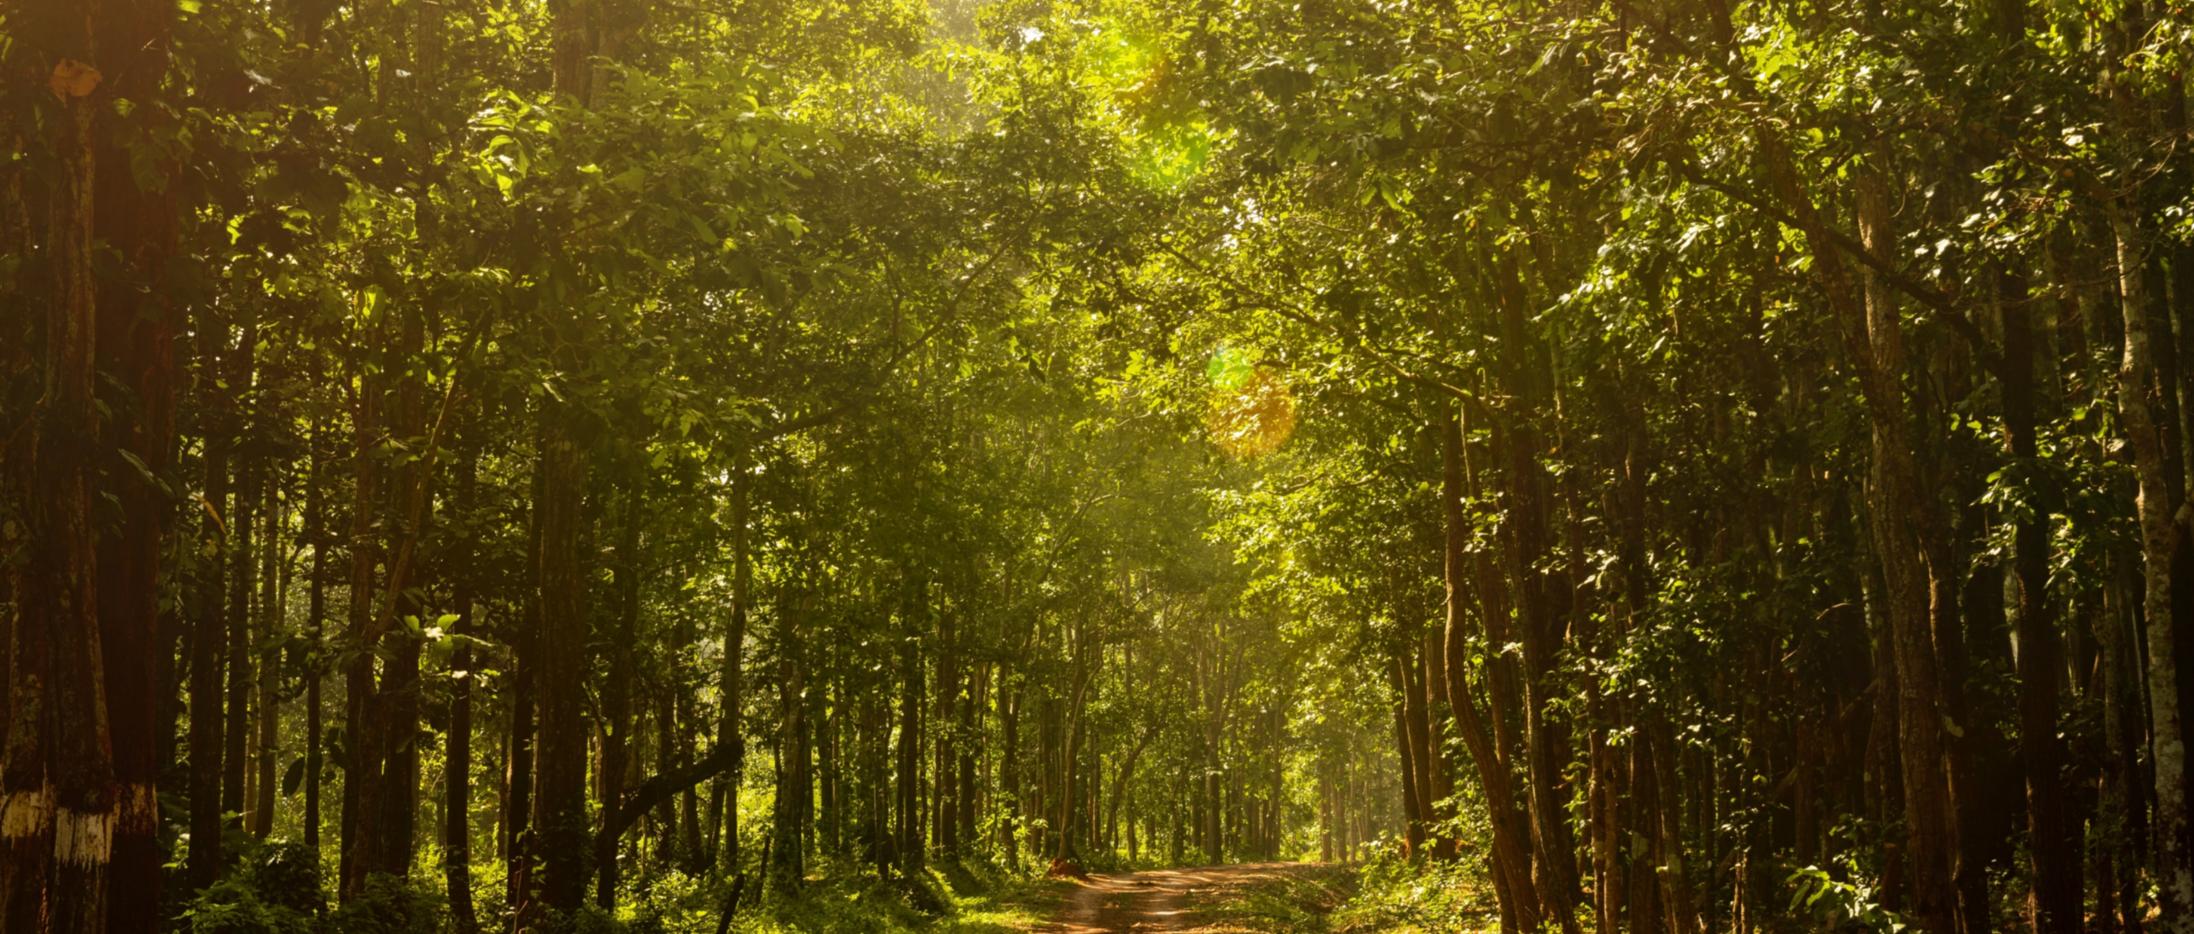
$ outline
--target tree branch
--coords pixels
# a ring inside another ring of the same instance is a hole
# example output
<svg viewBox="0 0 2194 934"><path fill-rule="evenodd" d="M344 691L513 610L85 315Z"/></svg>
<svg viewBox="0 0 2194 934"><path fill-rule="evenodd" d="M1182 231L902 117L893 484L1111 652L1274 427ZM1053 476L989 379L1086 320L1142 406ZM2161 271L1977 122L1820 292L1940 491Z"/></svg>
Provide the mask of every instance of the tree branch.
<svg viewBox="0 0 2194 934"><path fill-rule="evenodd" d="M732 769L739 757L736 743L722 743L700 759L681 768L653 776L631 792L621 804L608 814L594 841L596 853L609 853L625 831L651 810L676 795Z"/></svg>

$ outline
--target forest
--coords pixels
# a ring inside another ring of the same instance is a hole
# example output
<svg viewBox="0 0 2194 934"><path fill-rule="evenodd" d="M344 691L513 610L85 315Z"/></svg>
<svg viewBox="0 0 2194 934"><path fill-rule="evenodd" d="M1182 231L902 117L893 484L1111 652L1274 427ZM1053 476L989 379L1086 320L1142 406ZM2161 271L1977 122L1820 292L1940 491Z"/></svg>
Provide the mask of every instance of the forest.
<svg viewBox="0 0 2194 934"><path fill-rule="evenodd" d="M2187 764L2194 642L2194 6L2171 0L0 0L0 933L229 934L1098 930L2194 934Z"/></svg>

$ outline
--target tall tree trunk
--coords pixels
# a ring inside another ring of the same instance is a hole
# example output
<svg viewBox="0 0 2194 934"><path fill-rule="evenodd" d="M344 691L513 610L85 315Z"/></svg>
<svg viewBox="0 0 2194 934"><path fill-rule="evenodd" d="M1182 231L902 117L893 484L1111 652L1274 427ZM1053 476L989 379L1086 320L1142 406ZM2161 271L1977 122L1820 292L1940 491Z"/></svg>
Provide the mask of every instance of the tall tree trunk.
<svg viewBox="0 0 2194 934"><path fill-rule="evenodd" d="M1546 467L1539 461L1540 434L1532 422L1549 408L1545 366L1537 343L1526 330L1527 297L1515 247L1501 247L1490 252L1501 338L1500 381L1514 403L1500 421L1497 441L1506 454L1507 576L1516 588L1516 615L1525 666L1523 709L1528 799L1539 895L1553 921L1567 934L1578 930L1574 915L1578 887L1573 846L1566 821L1566 804L1559 783L1556 741L1545 715L1560 623L1553 605L1552 581L1540 562L1550 551Z"/></svg>
<svg viewBox="0 0 2194 934"><path fill-rule="evenodd" d="M1862 273L1864 304L1846 319L1872 424L1870 514L1883 572L1897 671L1907 843L1917 915L1928 931L1946 934L1963 929L1957 877L1960 867L1958 826L1945 765L1949 752L1943 724L1950 716L1931 609L1949 592L1942 579L1930 580L1927 534L1918 528L1934 510L1923 504L1900 380L1905 369L1900 312L1888 285L1876 273ZM1876 255L1895 255L1895 245L1889 229L1889 194L1878 174L1867 172L1860 181L1859 212L1862 243ZM1817 249L1816 260L1837 250L1833 245ZM1848 294L1846 287L1831 285L1831 292Z"/></svg>
<svg viewBox="0 0 2194 934"><path fill-rule="evenodd" d="M1456 813L1452 797L1455 791L1454 769L1447 752L1452 713L1446 702L1446 661L1444 653L1444 627L1425 629L1418 650L1421 670L1415 673L1415 689L1422 697L1421 705L1427 713L1426 750L1430 766L1427 822L1435 828L1432 832L1433 857L1444 861L1455 859L1459 850L1459 842L1448 825Z"/></svg>
<svg viewBox="0 0 2194 934"><path fill-rule="evenodd" d="M603 738L598 798L606 808L613 808L622 800L634 719L632 701L634 671L634 648L638 635L640 560L640 527L643 503L639 487L645 480L633 479L627 481L612 577L617 603L608 640L609 670L602 697ZM614 909L618 874L614 837L609 839L609 850L595 853L597 879L596 904L605 910Z"/></svg>
<svg viewBox="0 0 2194 934"><path fill-rule="evenodd" d="M587 730L581 690L588 670L588 629L584 609L580 541L585 529L579 504L587 487L588 466L576 431L584 410L569 402L551 401L541 411L538 495L534 507L541 535L534 577L541 605L536 692L541 704L533 821L539 861L538 902L521 906L518 923L523 931L541 931L556 923L549 913L568 917L584 901L588 844L586 805ZM560 99L578 107L590 106L597 13L592 0L562 0L550 8L553 89ZM570 309L555 309L551 330L558 338L556 351L568 370L578 371L576 324Z"/></svg>
<svg viewBox="0 0 2194 934"><path fill-rule="evenodd" d="M172 497L155 482L170 478L175 456L178 383L175 337L183 317L162 284L176 249L177 198L161 178L177 171L173 159L149 159L131 150L130 113L156 113L169 63L168 41L177 13L173 4L145 1L107 6L95 22L98 66L106 75L101 92L149 106L94 109L92 164L109 168L92 173L95 234L121 260L120 269L98 281L96 339L97 365L134 398L108 401L107 444L134 457L146 469L111 473L122 523L98 539L100 641L115 774L121 793L111 852L110 894L106 928L115 934L157 929L164 860L157 789L160 770L174 757L172 697L167 678L176 640L160 611L162 552L171 518ZM115 170L135 158L152 172Z"/></svg>
<svg viewBox="0 0 2194 934"><path fill-rule="evenodd" d="M538 676L538 640L542 629L540 588L536 585L524 587L520 627L512 639L515 661L509 684L511 710L508 731L501 842L506 862L505 913L515 925L522 909L531 904L527 894L531 880L534 848L530 831L535 770L536 719L534 694ZM537 567L540 556L539 513L529 510L528 565ZM542 477L537 469L532 482L533 502L540 502Z"/></svg>
<svg viewBox="0 0 2194 934"><path fill-rule="evenodd" d="M1074 624L1069 653L1073 660L1061 759L1061 791L1057 818L1059 831L1054 852L1055 864L1076 864L1080 859L1078 844L1082 838L1080 818L1088 815L1089 811L1076 812L1083 804L1077 797L1078 789L1086 787L1077 781L1081 768L1080 760L1086 728L1088 695L1095 676L1094 667L1089 657L1092 651L1087 621L1078 619ZM1218 844L1216 829L1217 815L1214 811L1213 846Z"/></svg>
<svg viewBox="0 0 2194 934"><path fill-rule="evenodd" d="M918 581L908 583L903 613L899 667L900 709L896 783L897 787L895 848L900 874L913 879L922 871L924 843L920 790L923 689L923 670L921 649L929 615L927 585Z"/></svg>
<svg viewBox="0 0 2194 934"><path fill-rule="evenodd" d="M2048 594L2049 520L2059 496L2043 486L2036 433L2038 410L2035 373L2037 361L2031 296L2025 275L2007 263L1993 271L2002 335L2002 392L2008 451L2027 480L2026 509L2015 517L2011 580L2015 594L2011 607L2017 646L2019 745L2026 786L2028 846L2033 883L2028 903L2029 924L2036 934L2077 934L2081 923L2080 859L2066 816L2063 744L2058 734L2058 703L2064 660L2055 607ZM2027 43L2025 0L1997 0L1995 25L2001 53L2013 68L2021 65ZM2007 107L1999 126L2015 139L2020 116Z"/></svg>
<svg viewBox="0 0 2194 934"><path fill-rule="evenodd" d="M535 577L540 592L541 628L538 637L535 693L541 705L533 827L540 872L537 907L569 916L584 900L587 850L586 779L588 740L582 692L574 688L584 682L588 668L587 628L582 599L583 580L579 552L582 520L580 504L586 484L587 465L567 423L579 414L553 409L544 412L539 466L542 476L536 509L541 537ZM521 930L537 930L550 922L539 910L521 910Z"/></svg>
<svg viewBox="0 0 2194 934"><path fill-rule="evenodd" d="M1022 790L1017 771L1020 755L1019 723L1024 684L1021 679L1009 677L1001 668L999 713L1001 736L1001 754L998 760L997 789L1002 797L1003 812L1000 825L1000 844L1009 867L1018 869L1020 864L1019 818L1021 811Z"/></svg>
<svg viewBox="0 0 2194 934"><path fill-rule="evenodd" d="M752 475L749 455L742 446L735 455L728 494L733 555L732 602L726 625L719 680L720 705L716 740L720 747L732 750L733 763L727 774L716 781L712 792L711 820L719 826L711 829L711 837L721 840L719 866L735 875L740 861L737 790L744 773L745 741L741 726L743 661L752 585L749 521Z"/></svg>
<svg viewBox="0 0 2194 934"><path fill-rule="evenodd" d="M1416 860L1422 855L1426 837L1428 778L1429 763L1424 761L1424 733L1421 700L1416 696L1408 672L1413 667L1406 647L1394 649L1387 670L1387 679L1395 695L1394 707L1395 733L1402 788L1404 856Z"/></svg>
<svg viewBox="0 0 2194 934"><path fill-rule="evenodd" d="M804 594L786 601L794 604L794 611L779 613L780 628L777 641L779 721L776 742L779 751L772 842L767 858L769 884L774 890L787 891L797 888L805 875L805 844L812 801L809 762L808 703L804 681L804 645L798 629L798 617L805 613Z"/></svg>
<svg viewBox="0 0 2194 934"><path fill-rule="evenodd" d="M379 862L375 850L381 835L360 825L370 822L379 802L374 792L382 759L375 732L367 722L368 700L374 685L374 657L367 639L372 625L373 599L381 551L374 518L381 504L380 477L374 453L380 442L380 388L374 375L363 371L356 376L351 459L353 478L350 536L349 601L346 629L355 648L345 666L344 775L340 831L339 892L346 901L363 891L363 874Z"/></svg>
<svg viewBox="0 0 2194 934"><path fill-rule="evenodd" d="M221 760L225 744L221 684L227 634L224 606L232 417L228 407L226 383L220 368L228 336L227 324L209 311L200 315L198 394L207 413L203 454L201 458L204 514L199 519L198 572L191 595L193 628L189 681L191 839L186 874L190 887L197 890L213 884L222 873Z"/></svg>
<svg viewBox="0 0 2194 934"><path fill-rule="evenodd" d="M233 452L237 476L229 520L233 543L226 616L231 634L226 644L226 702L221 796L223 811L242 814L246 810L245 781L248 767L247 746L251 732L250 709L253 658L252 601L257 570L254 562L256 499L260 492L262 456ZM257 372L256 350L259 328L256 314L247 302L241 337L228 362L228 384L243 404L239 432L246 437L259 429L253 385Z"/></svg>
<svg viewBox="0 0 2194 934"><path fill-rule="evenodd" d="M0 927L26 931L102 933L107 929L107 898L113 831L125 804L117 775L109 726L98 600L97 533L93 521L96 469L89 440L98 436L95 396L98 307L93 277L95 163L92 124L107 98L92 95L101 61L88 17L61 6L30 11L54 57L55 108L48 141L61 178L47 200L43 249L53 277L43 304L44 334L42 385L14 473L23 483L21 509L32 546L20 574L11 643L12 665L8 710L11 719L0 769ZM88 85L72 69L91 70Z"/></svg>
<svg viewBox="0 0 2194 934"><path fill-rule="evenodd" d="M976 666L972 683L963 690L960 701L957 732L962 738L958 751L958 840L971 845L977 841L978 789L977 747L980 740L978 710L984 701L990 665Z"/></svg>
<svg viewBox="0 0 2194 934"><path fill-rule="evenodd" d="M2132 449L2139 490L2137 507L2145 571L2143 614L2147 632L2147 677L2153 789L2159 917L2158 931L2183 932L2194 926L2194 854L2189 853L2184 733L2180 715L2172 563L2183 529L2184 487L2167 467L2167 447L2174 443L2157 413L2159 397L2166 389L2159 380L2143 273L2146 246L2143 233L2129 206L2114 203L2108 210L2115 239L2119 294L2123 318L2123 352L2119 369L2118 405L2125 432Z"/></svg>
<svg viewBox="0 0 2194 934"><path fill-rule="evenodd" d="M1922 502L1901 387L1904 361L1899 313L1887 283L1869 269L1862 287L1797 176L1787 151L1773 131L1761 132L1764 157L1777 198L1791 211L1807 239L1816 275L1841 324L1851 365L1858 374L1871 428L1869 515L1882 574L1896 670L1907 850L1918 920L1932 934L1955 934L1961 926L1955 862L1958 837L1952 806L1943 723L1951 713L1945 701L1931 617L1931 600L1946 588L1931 588L1923 533L1914 527L1932 512ZM1861 242L1876 255L1889 255L1887 185L1869 169L1860 179ZM1717 30L1724 45L1734 47L1725 12Z"/></svg>
<svg viewBox="0 0 2194 934"><path fill-rule="evenodd" d="M956 611L939 614L939 643L937 651L938 686L930 716L937 725L934 774L932 784L936 815L932 830L940 856L949 861L958 857L958 800L956 784L950 780L957 757L958 738L953 728L956 718L955 711L961 676L955 630L958 615Z"/></svg>
<svg viewBox="0 0 2194 934"><path fill-rule="evenodd" d="M324 469L325 427L315 418L310 437L311 451L306 486L307 503L303 534L313 549L308 580L307 657L303 674L306 684L306 704L303 842L315 859L319 858L323 753L322 749L324 657L325 584L329 551L334 539L326 528L324 484L327 480Z"/></svg>
<svg viewBox="0 0 2194 934"><path fill-rule="evenodd" d="M1112 791L1108 799L1107 826L1115 824L1130 780L1133 776L1135 767L1143 751L1155 734L1154 730L1145 729L1118 765L1112 785ZM1130 828L1132 834L1132 816Z"/></svg>
<svg viewBox="0 0 2194 934"><path fill-rule="evenodd" d="M1534 892L1528 829L1514 798L1513 779L1505 759L1497 752L1495 736L1467 682L1472 639L1468 622L1469 528L1462 504L1467 491L1461 420L1447 416L1440 427L1442 466L1441 498L1443 545L1445 691L1452 713L1486 800L1492 831L1492 867L1502 889L1510 893L1503 927L1536 931L1541 923L1540 906L1530 893Z"/></svg>
<svg viewBox="0 0 2194 934"><path fill-rule="evenodd" d="M278 482L270 469L264 483L265 536L261 543L259 648L254 763L256 773L253 784L250 830L255 837L264 840L272 831L276 798L277 762L279 755L279 708L280 682L282 569L288 563L282 559L281 534L285 519L276 494Z"/></svg>
<svg viewBox="0 0 2194 934"><path fill-rule="evenodd" d="M474 514L478 449L469 440L458 453L451 511L457 538L449 569L452 582L453 643L449 660L451 692L448 725L445 735L443 863L452 924L455 934L477 934L480 926L472 892L470 807L472 779L473 686L477 676L472 669L471 640L477 628L474 621L477 542Z"/></svg>
<svg viewBox="0 0 2194 934"><path fill-rule="evenodd" d="M2015 519L2013 548L2014 624L2018 643L2017 668L2020 750L2025 776L2030 859L2034 879L2029 911L2033 930L2050 934L2076 934L2081 923L2079 855L2069 845L2062 771L2064 756L2058 733L2058 698L2064 661L2055 612L2047 590L2050 545L2047 524L2054 492L2030 486L2027 509ZM2024 464L2038 463L2034 377L2035 353L2029 296L2024 278L2006 269L1997 271L2005 366L2003 390L2007 438L2011 455ZM2030 483L2039 483L2039 470L2029 472Z"/></svg>

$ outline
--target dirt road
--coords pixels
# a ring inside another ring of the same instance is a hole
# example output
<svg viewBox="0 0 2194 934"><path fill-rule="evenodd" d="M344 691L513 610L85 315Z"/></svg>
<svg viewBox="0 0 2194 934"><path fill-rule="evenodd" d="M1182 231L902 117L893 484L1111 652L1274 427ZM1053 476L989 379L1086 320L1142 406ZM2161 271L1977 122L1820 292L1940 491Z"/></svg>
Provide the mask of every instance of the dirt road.
<svg viewBox="0 0 2194 934"><path fill-rule="evenodd" d="M1034 930L1043 934L1095 934L1099 932L1220 931L1231 929L1198 919L1198 911L1216 906L1237 890L1318 869L1310 863L1263 863L1094 875L1081 885L1053 920Z"/></svg>

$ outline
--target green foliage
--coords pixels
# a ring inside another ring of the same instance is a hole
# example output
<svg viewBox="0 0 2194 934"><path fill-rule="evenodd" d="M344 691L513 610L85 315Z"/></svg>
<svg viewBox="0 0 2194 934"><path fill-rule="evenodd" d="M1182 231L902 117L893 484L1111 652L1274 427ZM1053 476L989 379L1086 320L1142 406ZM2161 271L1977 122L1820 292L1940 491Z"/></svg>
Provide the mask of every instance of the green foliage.
<svg viewBox="0 0 2194 934"><path fill-rule="evenodd" d="M1846 866L1834 871L1817 866L1804 866L1792 871L1789 880L1792 891L1786 913L1793 918L1807 918L1821 931L1901 932L1911 927L1905 919L1880 904L1880 895L1872 885L1851 874Z"/></svg>
<svg viewBox="0 0 2194 934"><path fill-rule="evenodd" d="M238 856L238 870L197 895L183 910L182 915L192 934L303 934L325 930L332 919L323 919L324 889L316 855L298 843L277 839L264 842L249 841Z"/></svg>
<svg viewBox="0 0 2194 934"><path fill-rule="evenodd" d="M1335 910L1357 898L1358 872L1354 867L1282 867L1278 871L1260 872L1247 884L1228 890L1216 899L1206 899L1194 909L1194 923L1212 928L1281 934L1318 934L1334 930L1332 916Z"/></svg>
<svg viewBox="0 0 2194 934"><path fill-rule="evenodd" d="M406 881L383 875L367 876L363 891L357 896L328 913L325 927L332 934L396 934L439 930L446 922L447 905L441 894L415 881Z"/></svg>
<svg viewBox="0 0 2194 934"><path fill-rule="evenodd" d="M634 934L684 934L688 932L713 932L727 898L709 880L672 869L648 874L644 879L634 879L621 903L631 919L628 926Z"/></svg>
<svg viewBox="0 0 2194 934"><path fill-rule="evenodd" d="M1419 934L1448 931L1498 930L1499 919L1491 884L1478 860L1467 857L1461 862L1445 864L1403 860L1390 843L1379 848L1357 873L1352 895L1331 915L1330 928L1337 932L1409 932Z"/></svg>
<svg viewBox="0 0 2194 934"><path fill-rule="evenodd" d="M238 877L222 880L199 894L185 909L182 916L186 929L194 934L312 934L320 929L317 918L312 914L263 900L257 890Z"/></svg>
<svg viewBox="0 0 2194 934"><path fill-rule="evenodd" d="M932 931L959 934L998 934L1025 929L1043 919L1059 896L1060 883L1009 872L982 863L949 867L926 878L922 883L934 892L923 900L934 900L930 909L918 908L903 883L856 872L834 874L823 882L803 887L796 895L766 903L754 912L742 912L733 930L758 934L784 932L869 932ZM674 933L687 929L666 927Z"/></svg>

